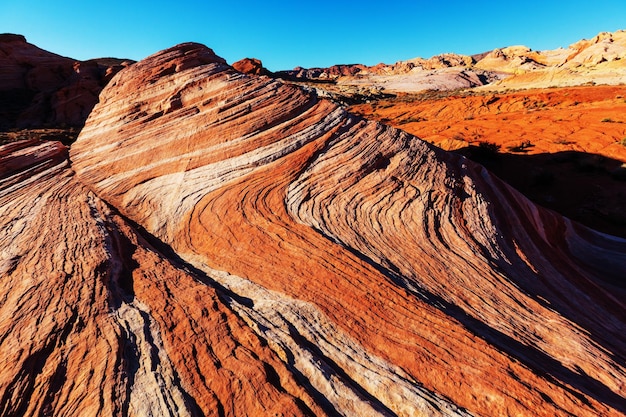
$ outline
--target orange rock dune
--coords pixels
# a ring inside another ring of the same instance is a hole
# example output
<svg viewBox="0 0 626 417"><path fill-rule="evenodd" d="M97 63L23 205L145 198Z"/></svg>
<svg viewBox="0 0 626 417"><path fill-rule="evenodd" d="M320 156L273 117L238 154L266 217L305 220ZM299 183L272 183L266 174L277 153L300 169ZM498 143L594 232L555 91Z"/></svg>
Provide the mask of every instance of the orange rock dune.
<svg viewBox="0 0 626 417"><path fill-rule="evenodd" d="M470 91L465 93L447 94L401 95L391 100L382 100L372 103L354 106L349 110L400 128L447 150L453 150L483 141L491 141L501 146L502 152L518 146L524 141L529 141L531 146L524 148L522 153L530 155L551 152L575 151L597 154L626 162L626 147L619 142L626 136L626 86L606 86L582 87L527 90L504 93L474 93Z"/></svg>
<svg viewBox="0 0 626 417"><path fill-rule="evenodd" d="M0 146L0 297L1 415L463 415L626 416L626 286L626 241L593 231L534 204L479 165L395 128L353 115L310 91L267 78L239 73L203 45L187 43L162 51L119 72L107 85L70 152L58 143L19 142Z"/></svg>

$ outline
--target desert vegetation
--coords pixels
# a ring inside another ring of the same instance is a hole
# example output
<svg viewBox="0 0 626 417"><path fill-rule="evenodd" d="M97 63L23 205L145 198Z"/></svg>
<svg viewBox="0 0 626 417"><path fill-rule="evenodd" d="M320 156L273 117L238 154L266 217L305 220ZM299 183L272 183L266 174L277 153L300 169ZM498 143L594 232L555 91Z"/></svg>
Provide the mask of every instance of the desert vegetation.
<svg viewBox="0 0 626 417"><path fill-rule="evenodd" d="M7 131L0 131L0 145L18 141L26 140L49 141L59 141L66 145L69 145L75 141L80 131L78 128L65 128L61 129L45 128L40 128L38 129L11 129Z"/></svg>

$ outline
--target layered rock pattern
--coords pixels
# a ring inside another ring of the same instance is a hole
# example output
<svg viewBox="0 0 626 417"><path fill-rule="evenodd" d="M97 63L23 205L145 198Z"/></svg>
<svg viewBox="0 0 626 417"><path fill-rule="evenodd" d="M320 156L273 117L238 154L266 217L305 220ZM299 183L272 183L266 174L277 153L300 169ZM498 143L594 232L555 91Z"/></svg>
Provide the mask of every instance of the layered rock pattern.
<svg viewBox="0 0 626 417"><path fill-rule="evenodd" d="M491 171L534 201L596 230L626 238L626 188L623 181L626 176L626 147L620 143L625 134L622 120L626 110L625 86L585 86L572 88L524 91L496 94L454 94L446 95L433 93L411 98L398 97L350 107L349 111L399 128L447 150L455 150L486 165ZM493 148L480 148L489 143ZM492 150L499 146L499 153Z"/></svg>
<svg viewBox="0 0 626 417"><path fill-rule="evenodd" d="M587 229L532 204L477 165L437 149L401 131L361 119L307 91L275 81L240 74L202 45L184 44L155 55L121 72L110 82L70 154L61 143L18 142L0 147L0 415L625 415L625 311L626 242Z"/></svg>
<svg viewBox="0 0 626 417"><path fill-rule="evenodd" d="M626 392L624 277L626 273L626 241L593 232L536 206L476 164L437 149L401 131L361 119L307 91L275 81L239 74L201 44L183 44L152 56L121 72L108 84L71 152L72 167L91 192L141 227L140 237L118 216L114 222L130 242L148 239L184 268L185 286L152 266L135 268L153 272L146 280L132 276L134 299L127 294L127 310L159 323L163 354L169 359L181 397L200 406L206 398L195 386L204 380L189 360L204 364L202 350L213 349L220 337L207 339L203 329L185 330L190 316L212 306L205 316L237 314L227 329L234 333L236 328L260 346L251 357L271 365L258 369L258 381L278 373L281 384L269 384L267 399L276 394L269 388L284 387L275 409L290 415L294 403L309 412L350 415L623 415ZM252 385L240 384L212 390L227 395L230 388L248 401ZM234 363L228 375L252 381L248 365ZM137 288L151 288L159 296L142 298ZM154 387L147 383L131 392L148 395ZM153 263L169 261L153 252ZM180 313L170 314L171 303L181 307ZM168 373L157 369L142 379ZM285 368L295 379L281 373Z"/></svg>
<svg viewBox="0 0 626 417"><path fill-rule="evenodd" d="M205 275L191 271L172 257L166 257L136 233L135 229L75 178L67 160L67 149L59 143L20 142L0 147L0 320L0 416L27 415L83 416L94 415L296 415L325 414L317 403L294 378L278 356L234 314Z"/></svg>

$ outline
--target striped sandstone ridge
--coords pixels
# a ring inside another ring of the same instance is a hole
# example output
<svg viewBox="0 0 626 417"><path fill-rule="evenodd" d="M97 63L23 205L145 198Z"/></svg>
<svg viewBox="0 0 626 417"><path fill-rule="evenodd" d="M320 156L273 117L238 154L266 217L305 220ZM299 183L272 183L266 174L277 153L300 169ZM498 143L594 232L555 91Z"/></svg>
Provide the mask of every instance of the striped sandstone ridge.
<svg viewBox="0 0 626 417"><path fill-rule="evenodd" d="M277 355L327 413L346 415L624 415L626 394L624 276L626 272L626 242L591 231L536 206L476 164L433 147L401 131L361 119L307 91L269 79L239 74L204 46L185 43L156 54L119 73L106 88L70 153L76 176L97 195L175 252L193 273L205 276L206 291L214 291ZM196 349L206 348L203 334L189 334L185 343L194 347L176 356L199 361ZM204 297L173 298L192 313L209 303ZM181 380L181 386L189 393L195 381ZM153 285L167 285L168 277L156 279Z"/></svg>
<svg viewBox="0 0 626 417"><path fill-rule="evenodd" d="M435 94L422 97L398 97L350 107L350 111L401 129L447 150L454 150L484 163L492 172L516 188L533 201L597 230L626 238L626 188L621 178L626 178L626 147L619 143L626 134L622 121L626 111L626 86L584 86L579 87L521 91L497 94L455 94L442 97ZM500 147L499 153L480 153L483 141ZM584 164L595 163L597 168L585 169Z"/></svg>
<svg viewBox="0 0 626 417"><path fill-rule="evenodd" d="M166 258L139 236L132 227L75 178L68 162L66 148L59 143L18 142L0 147L0 367L0 416L52 415L56 416L129 415L181 416L196 415L297 415L324 414L323 410L296 381L277 355L225 305L214 286L208 284L205 277L183 269Z"/></svg>

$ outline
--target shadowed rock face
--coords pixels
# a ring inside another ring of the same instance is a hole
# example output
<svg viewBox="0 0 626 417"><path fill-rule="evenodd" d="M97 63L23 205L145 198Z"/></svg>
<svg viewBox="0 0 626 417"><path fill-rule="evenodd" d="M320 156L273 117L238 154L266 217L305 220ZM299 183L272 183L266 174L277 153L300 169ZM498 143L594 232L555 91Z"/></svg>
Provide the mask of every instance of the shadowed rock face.
<svg viewBox="0 0 626 417"><path fill-rule="evenodd" d="M71 152L71 169L60 145L19 143L0 148L0 156L9 168L0 173L0 206L2 290L0 348L6 371L0 372L1 413L112 414L324 415L623 415L626 377L625 241L591 231L536 206L476 164L440 150L404 132L353 116L340 107L294 86L238 73L202 44L183 44L156 54L120 72L104 90Z"/></svg>
<svg viewBox="0 0 626 417"><path fill-rule="evenodd" d="M87 61L78 61L51 53L26 42L22 35L0 34L0 129L45 127L54 126L82 126L89 113L97 101L99 93L113 75L130 62L113 59L98 59Z"/></svg>
<svg viewBox="0 0 626 417"><path fill-rule="evenodd" d="M626 173L626 147L620 143L625 134L622 119L626 111L626 86L586 86L571 88L523 91L499 94L431 94L413 97L398 97L350 107L351 111L399 128L447 150L455 150L484 165L491 171L534 201L595 229L613 235L626 237L626 188L621 175ZM499 152L483 152L487 143L500 147Z"/></svg>

